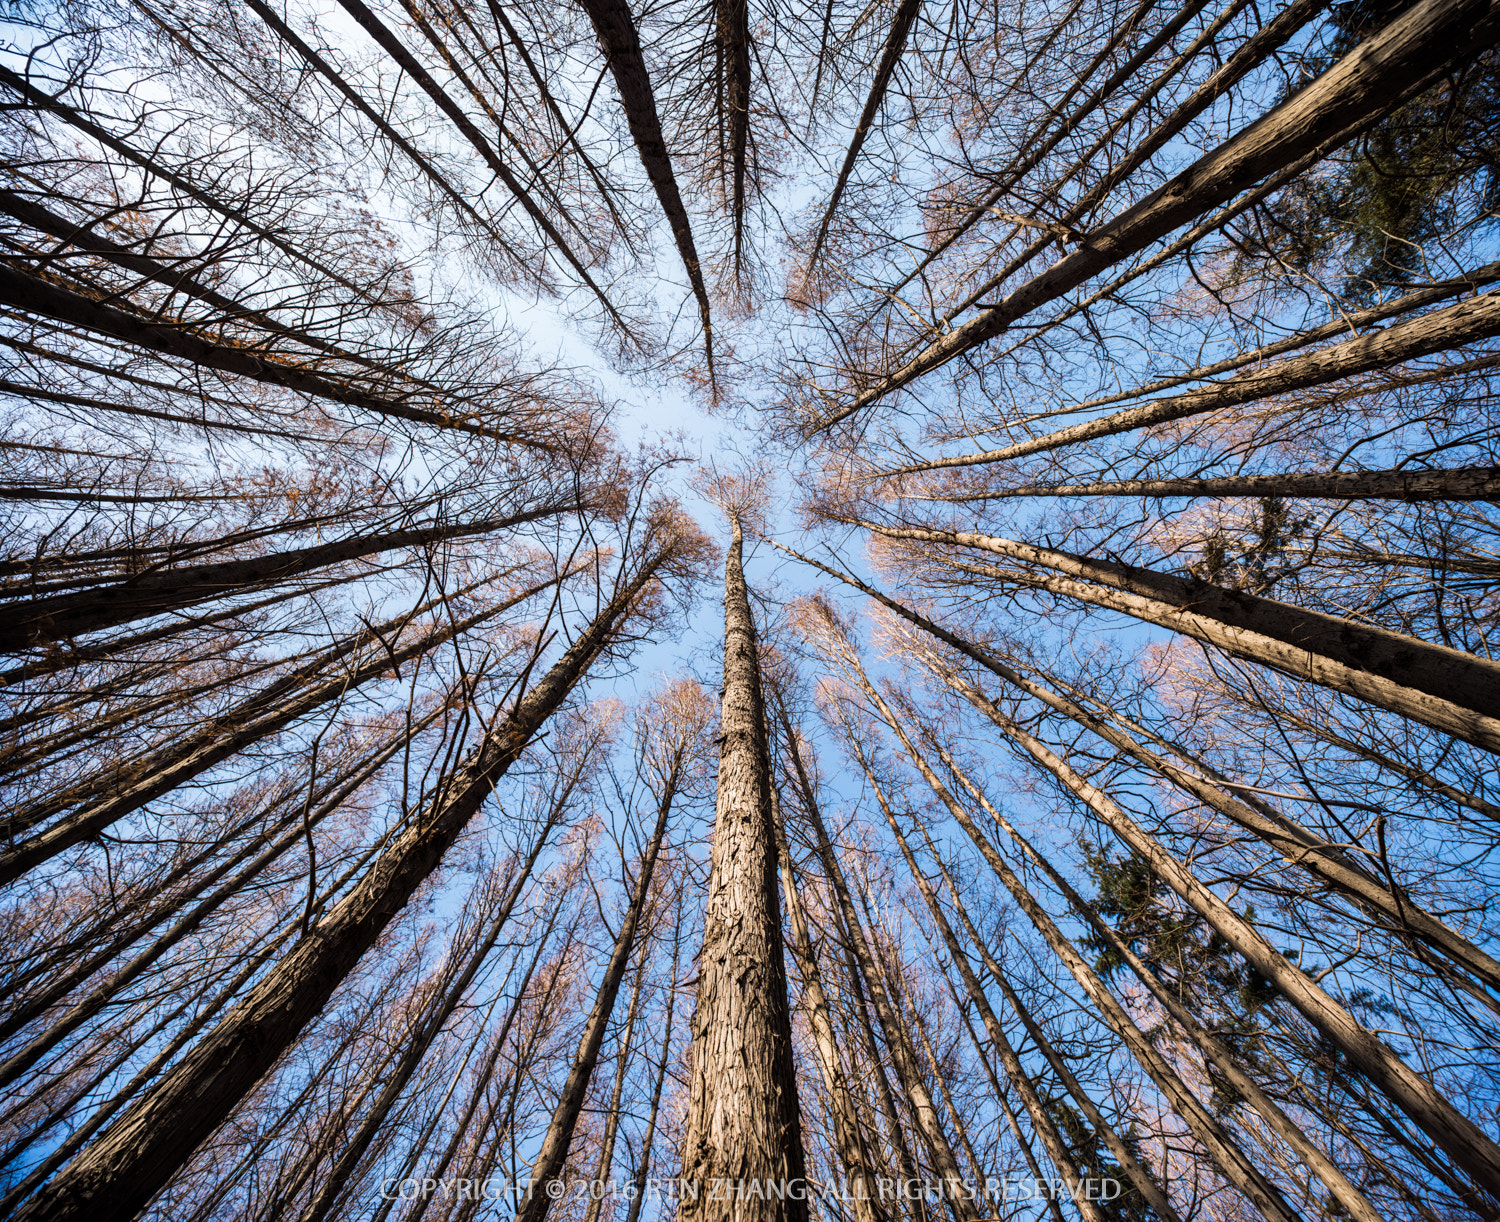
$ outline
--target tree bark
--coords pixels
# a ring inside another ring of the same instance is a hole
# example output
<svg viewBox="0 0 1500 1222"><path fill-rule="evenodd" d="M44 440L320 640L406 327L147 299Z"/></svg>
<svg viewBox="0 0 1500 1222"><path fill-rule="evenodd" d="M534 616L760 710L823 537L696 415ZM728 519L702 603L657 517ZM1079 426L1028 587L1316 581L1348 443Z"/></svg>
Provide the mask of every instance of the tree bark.
<svg viewBox="0 0 1500 1222"><path fill-rule="evenodd" d="M678 1213L683 1222L806 1222L806 1200L753 1196L737 1200L723 1186L760 1181L761 1190L789 1182L797 1195L807 1192L782 945L769 756L756 634L742 567L743 536L738 515L731 513L732 539L726 560L722 732L712 856L693 1030L693 1051L683 1143L682 1192Z"/></svg>
<svg viewBox="0 0 1500 1222"><path fill-rule="evenodd" d="M1489 466L1440 470L1400 469L1380 471L1361 471L1107 481L1084 484L1032 485L934 499L962 501L1033 497L1098 496L1137 496L1145 498L1260 497L1299 497L1344 500L1384 499L1412 502L1451 501L1500 501L1500 467Z"/></svg>

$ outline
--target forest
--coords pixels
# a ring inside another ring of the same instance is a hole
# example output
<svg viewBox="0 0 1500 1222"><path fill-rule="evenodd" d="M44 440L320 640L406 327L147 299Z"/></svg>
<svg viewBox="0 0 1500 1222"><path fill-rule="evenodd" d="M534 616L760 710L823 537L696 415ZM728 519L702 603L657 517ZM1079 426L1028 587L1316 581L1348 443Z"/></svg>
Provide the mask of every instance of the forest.
<svg viewBox="0 0 1500 1222"><path fill-rule="evenodd" d="M0 43L0 1218L61 1222L1500 1222L1500 0L11 0Z"/></svg>

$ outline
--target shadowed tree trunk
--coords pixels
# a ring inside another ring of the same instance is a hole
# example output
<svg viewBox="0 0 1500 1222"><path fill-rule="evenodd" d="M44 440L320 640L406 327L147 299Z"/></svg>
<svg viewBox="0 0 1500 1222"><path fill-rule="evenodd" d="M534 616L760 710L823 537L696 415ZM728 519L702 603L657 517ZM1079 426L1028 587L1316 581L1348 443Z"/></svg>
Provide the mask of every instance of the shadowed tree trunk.
<svg viewBox="0 0 1500 1222"><path fill-rule="evenodd" d="M857 123L838 176L829 195L803 274L805 293L807 282L812 278L830 227L866 137L880 110L891 79L903 53L910 30L921 8L922 0L901 0L895 14L863 109Z"/></svg>
<svg viewBox="0 0 1500 1222"><path fill-rule="evenodd" d="M638 596L669 556L665 549L653 556L621 587L538 685L485 738L470 760L456 771L427 810L383 853L351 893L312 927L305 938L172 1071L39 1192L17 1216L31 1222L128 1222L193 1154L294 1041L403 906L440 863L492 789L620 630Z"/></svg>
<svg viewBox="0 0 1500 1222"><path fill-rule="evenodd" d="M806 422L807 433L825 430L930 371L991 340L1019 318L1074 289L1102 271L1278 171L1357 136L1404 101L1426 88L1452 63L1491 44L1500 28L1500 17L1490 0L1421 0L1352 51L1321 77L1117 216L1093 229L1079 249L1027 282L973 320L953 329L898 369L827 414Z"/></svg>
<svg viewBox="0 0 1500 1222"><path fill-rule="evenodd" d="M1061 578L1041 575L1029 570L1004 571L983 566L968 566L977 574L1055 593L1165 627L1222 648L1226 652L1348 694L1440 730L1492 752L1500 753L1500 664L1464 651L1197 579L1178 577L1140 566L1095 559L976 533L897 527L860 521L851 522L888 537L978 549L1064 574Z"/></svg>
<svg viewBox="0 0 1500 1222"><path fill-rule="evenodd" d="M642 53L638 33L627 0L577 0L589 16L613 76L634 143L672 233L699 309L709 373L713 373L712 327L709 301L687 213L680 193L660 123L654 95Z"/></svg>
<svg viewBox="0 0 1500 1222"><path fill-rule="evenodd" d="M355 536L329 543L233 561L160 569L139 578L98 589L4 604L8 622L0 631L0 650L12 650L112 627L190 606L221 596L278 582L327 566L400 548L410 548L481 535L583 509L583 505L546 505L503 517L466 522L444 522L381 533Z"/></svg>

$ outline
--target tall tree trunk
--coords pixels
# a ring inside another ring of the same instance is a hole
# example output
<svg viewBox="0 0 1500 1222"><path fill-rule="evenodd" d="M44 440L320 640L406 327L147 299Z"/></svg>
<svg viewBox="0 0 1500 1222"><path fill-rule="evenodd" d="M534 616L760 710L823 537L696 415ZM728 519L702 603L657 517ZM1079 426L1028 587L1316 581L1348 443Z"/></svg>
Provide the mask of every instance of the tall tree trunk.
<svg viewBox="0 0 1500 1222"><path fill-rule="evenodd" d="M689 745L684 741L679 747L658 806L658 819L642 862L634 894L625 915L573 1061L531 1169L528 1192L516 1215L516 1222L543 1222L553 1200L547 1190L562 1171L618 994L635 946L636 933L650 895L650 887Z"/></svg>
<svg viewBox="0 0 1500 1222"><path fill-rule="evenodd" d="M495 147L395 35L362 0L339 0L340 4L366 32L425 92L485 162L593 294L624 334L634 334L608 297L593 279L588 268L525 188Z"/></svg>
<svg viewBox="0 0 1500 1222"><path fill-rule="evenodd" d="M971 532L889 527L860 520L857 524L888 537L979 549L1066 575L1059 577L973 566L979 574L1048 591L1178 631L1242 657L1356 697L1500 754L1500 663L1442 645L1196 579L1177 577L1140 566L1099 560Z"/></svg>
<svg viewBox="0 0 1500 1222"><path fill-rule="evenodd" d="M613 1188L612 1172L628 1072L635 1049L635 1038L640 1012L640 1004L645 985L649 954L643 950L638 962L616 1055L615 1075L605 1118L605 1126L583 1222L601 1222L606 1186Z"/></svg>
<svg viewBox="0 0 1500 1222"><path fill-rule="evenodd" d="M963 905L960 893L924 827L923 833L930 854L937 863L949 890L951 901L971 943L979 952L983 966L1021 1022L1028 1036L1076 1103L1094 1132L1100 1136L1130 1181L1161 1222L1174 1222L1178 1217L1174 1208L1148 1169L1141 1164L1083 1087L1014 990L1000 964L996 962Z"/></svg>
<svg viewBox="0 0 1500 1222"><path fill-rule="evenodd" d="M522 862L498 912L461 971L432 1012L407 1041L394 1068L379 1095L326 1173L321 1176L316 1191L301 1216L301 1222L322 1222L334 1206L396 1101L444 1026L468 994L468 990L506 926L550 834L557 825L580 777L576 776L551 805L551 816L540 828L527 858Z"/></svg>
<svg viewBox="0 0 1500 1222"><path fill-rule="evenodd" d="M886 1222L887 1217L855 1107L851 1087L845 1074L822 981L797 888L794 870L778 810L775 821L783 893L792 934L791 949L802 979L809 1023L832 1115L835 1142L853 1201L853 1211L857 1222ZM773 789L773 806L777 799Z"/></svg>
<svg viewBox="0 0 1500 1222"><path fill-rule="evenodd" d="M627 0L577 0L591 20L615 83L637 152L671 230L699 310L710 377L714 368L710 305L689 220L675 176L657 110L655 97L640 45L638 32Z"/></svg>
<svg viewBox="0 0 1500 1222"><path fill-rule="evenodd" d="M436 868L495 785L619 631L641 592L669 556L659 551L625 582L544 678L483 741L469 761L455 772L433 804L391 845L350 894L315 924L300 944L155 1087L40 1191L16 1217L29 1222L128 1222L190 1157L292 1044L405 903Z"/></svg>
<svg viewBox="0 0 1500 1222"><path fill-rule="evenodd" d="M248 589L255 589L324 567L396 549L417 547L485 534L581 509L579 504L552 504L501 517L465 522L441 522L395 531L355 536L325 544L239 560L156 570L142 577L99 589L5 604L8 623L0 632L0 650L8 651L112 627Z"/></svg>
<svg viewBox="0 0 1500 1222"><path fill-rule="evenodd" d="M678 1206L681 1221L806 1222L806 1200L753 1197L736 1200L721 1185L759 1181L763 1189L790 1182L796 1195L805 1194L805 1170L782 945L769 757L756 635L742 565L743 536L738 514L731 513L732 539L726 560L722 727L712 858L700 962L691 1072L683 1144L683 1196ZM710 1200L717 1181L723 1201Z"/></svg>
<svg viewBox="0 0 1500 1222"><path fill-rule="evenodd" d="M680 899L674 923L673 954L667 984L667 1005L659 1050L659 1058L647 1118L645 1134L643 1138L625 1222L638 1222L645 1198L657 1128L661 1099L667 1074L674 1019L681 943L681 908Z"/></svg>
<svg viewBox="0 0 1500 1222"><path fill-rule="evenodd" d="M881 108L892 77L903 53L910 30L922 7L922 0L901 0L895 14L863 109L857 123L838 176L830 193L812 247L803 269L803 292L807 293L807 285L813 276L829 230L866 137Z"/></svg>
<svg viewBox="0 0 1500 1222"><path fill-rule="evenodd" d="M1342 500L1387 499L1408 502L1449 501L1500 501L1500 466L1479 466L1445 470L1401 469L1388 470L1105 481L1083 484L1030 485L950 496L937 496L933 499L963 501L1029 497L1118 496L1151 498L1252 497L1300 497Z"/></svg>
<svg viewBox="0 0 1500 1222"><path fill-rule="evenodd" d="M1001 302L943 336L910 361L832 411L803 425L807 432L824 430L931 371L990 340L1027 313L1062 296L1107 268L1287 166L1329 150L1354 137L1433 82L1453 62L1492 43L1500 29L1500 15L1490 0L1421 0L1342 58L1333 68L1122 213L1091 230L1081 248L1013 291Z"/></svg>

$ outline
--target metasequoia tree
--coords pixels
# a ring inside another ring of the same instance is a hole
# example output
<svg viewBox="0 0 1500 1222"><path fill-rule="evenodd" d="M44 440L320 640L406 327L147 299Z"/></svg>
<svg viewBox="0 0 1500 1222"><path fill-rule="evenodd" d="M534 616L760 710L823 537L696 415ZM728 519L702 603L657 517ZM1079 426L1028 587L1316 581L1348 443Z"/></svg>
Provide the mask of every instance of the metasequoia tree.
<svg viewBox="0 0 1500 1222"><path fill-rule="evenodd" d="M754 476L716 476L708 491L729 517L731 533L724 578L724 645L720 724L721 732L712 854L698 972L691 1073L683 1141L682 1181L687 1187L679 1207L691 1217L738 1216L744 1212L775 1219L806 1217L803 1144L785 976L771 769L758 640L742 563L745 518L758 513L764 490ZM751 1197L724 1190L724 1185L751 1184Z"/></svg>
<svg viewBox="0 0 1500 1222"><path fill-rule="evenodd" d="M656 1213L905 1222L1500 1218L1500 940L1491 903L1500 833L1496 434L1500 20L1494 1L1128 0L819 0L815 3L480 0L102 0L21 7L0 60L0 833L0 1213L21 1218L459 1222L509 1211L525 1222L639 1222ZM693 397L759 455L752 474L698 482L727 520L723 630L688 618L715 551L671 494L689 444L620 445L640 390ZM695 682L633 683L634 647L672 637L701 674L723 646L716 764L710 703Z"/></svg>

